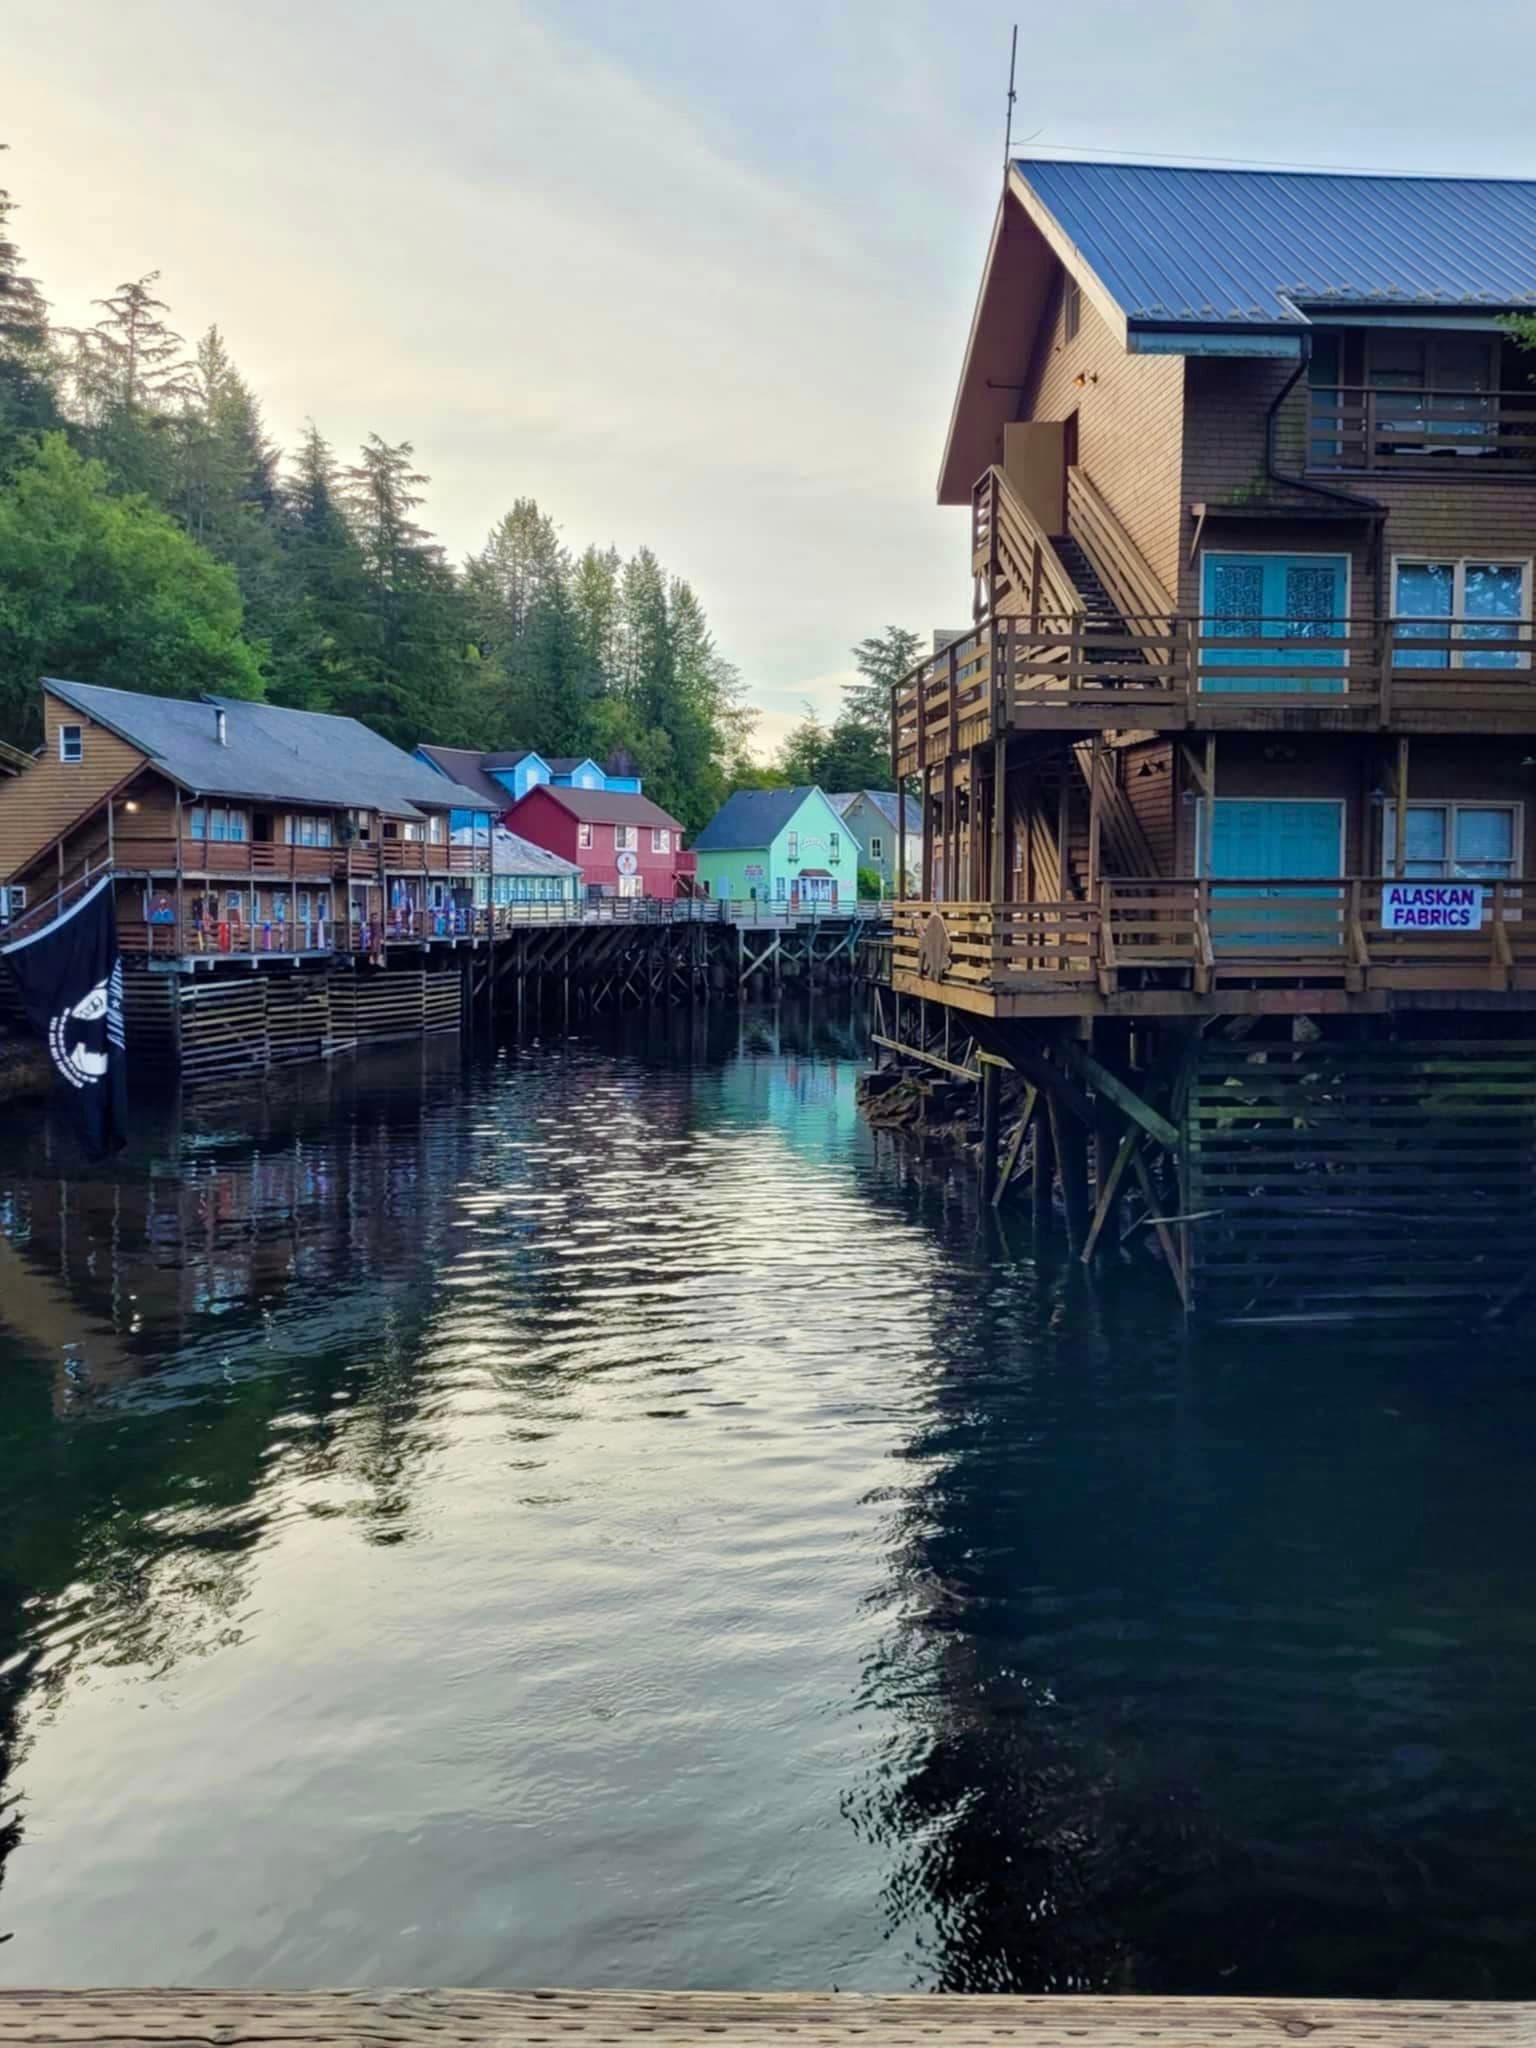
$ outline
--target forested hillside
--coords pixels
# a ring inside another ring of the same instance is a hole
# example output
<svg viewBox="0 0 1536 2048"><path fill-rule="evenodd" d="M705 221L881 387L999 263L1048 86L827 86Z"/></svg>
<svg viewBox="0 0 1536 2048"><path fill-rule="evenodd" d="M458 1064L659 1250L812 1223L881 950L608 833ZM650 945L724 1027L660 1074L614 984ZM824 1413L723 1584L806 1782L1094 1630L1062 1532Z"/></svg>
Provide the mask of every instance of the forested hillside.
<svg viewBox="0 0 1536 2048"><path fill-rule="evenodd" d="M532 499L518 498L469 561L456 567L421 519L426 484L409 444L373 435L351 457L333 449L314 424L296 449L279 451L217 327L186 345L151 275L107 292L87 328L59 327L9 232L11 201L0 191L0 737L28 747L38 740L36 678L44 672L184 696L214 690L355 715L407 747L419 740L601 756L627 747L655 798L694 828L710 815L733 778L751 724L737 672L716 646L697 594L644 547L627 559L598 544L576 551Z"/></svg>

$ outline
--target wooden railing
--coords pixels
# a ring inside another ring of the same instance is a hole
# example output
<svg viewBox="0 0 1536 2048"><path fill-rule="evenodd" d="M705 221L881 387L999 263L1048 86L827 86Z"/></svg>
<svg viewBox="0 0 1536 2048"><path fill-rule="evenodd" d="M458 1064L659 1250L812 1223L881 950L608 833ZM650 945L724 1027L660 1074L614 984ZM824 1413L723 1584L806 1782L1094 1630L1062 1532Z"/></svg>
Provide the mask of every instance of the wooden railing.
<svg viewBox="0 0 1536 2048"><path fill-rule="evenodd" d="M488 848L427 841L396 841L308 846L274 841L182 839L179 854L175 836L117 833L114 844L114 863L120 870L161 874L253 876L259 879L326 880L348 874L363 881L384 874L489 874L492 860Z"/></svg>
<svg viewBox="0 0 1536 2048"><path fill-rule="evenodd" d="M1000 612L1023 615L1074 615L1084 610L1084 601L1059 557L1052 540L1016 494L1002 469L994 466L985 471L972 490L972 564L981 592L979 615Z"/></svg>
<svg viewBox="0 0 1536 2048"><path fill-rule="evenodd" d="M1085 550L1110 598L1121 612L1129 617L1163 616L1174 610L1174 593L1166 589L1108 503L1083 468L1075 464L1067 469L1067 531Z"/></svg>
<svg viewBox="0 0 1536 2048"><path fill-rule="evenodd" d="M1390 928L1382 900L1389 881L1367 877L1339 879L1111 879L1101 885L1096 901L1038 904L900 903L894 909L893 972L929 986L1005 996L1078 993L1087 998L1160 990L1209 994L1223 987L1282 984L1362 993L1382 989L1504 990L1536 987L1536 884L1490 879L1474 884L1481 896L1467 928Z"/></svg>
<svg viewBox="0 0 1536 2048"><path fill-rule="evenodd" d="M1080 617L998 618L947 653L919 664L895 688L893 734L898 775L913 775L1006 729L1169 729L1262 726L1282 712L1291 726L1308 713L1319 728L1393 726L1432 731L1536 731L1536 649L1530 625L1512 621L1350 620L1302 631L1297 622L1272 617L1233 621L1166 613L1127 617L1117 626L1090 625Z"/></svg>
<svg viewBox="0 0 1536 2048"><path fill-rule="evenodd" d="M1484 478L1489 472L1536 471L1536 390L1481 392L1435 389L1399 389L1338 385L1313 388L1309 393L1306 466L1313 471L1432 473L1438 477Z"/></svg>

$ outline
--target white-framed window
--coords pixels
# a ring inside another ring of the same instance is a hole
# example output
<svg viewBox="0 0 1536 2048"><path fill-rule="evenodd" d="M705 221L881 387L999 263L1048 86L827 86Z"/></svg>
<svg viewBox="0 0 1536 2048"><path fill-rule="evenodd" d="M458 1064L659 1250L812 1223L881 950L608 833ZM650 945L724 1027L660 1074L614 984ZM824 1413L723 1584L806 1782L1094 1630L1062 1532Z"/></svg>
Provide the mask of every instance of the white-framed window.
<svg viewBox="0 0 1536 2048"><path fill-rule="evenodd" d="M227 918L232 922L243 922L245 913L245 893L240 890L225 891L224 908Z"/></svg>
<svg viewBox="0 0 1536 2048"><path fill-rule="evenodd" d="M1520 877L1523 861L1523 805L1516 803L1488 803L1453 801L1423 804L1410 801L1406 808L1403 877L1409 879L1506 880ZM1388 803L1383 810L1382 872L1389 876L1396 872L1396 806Z"/></svg>
<svg viewBox="0 0 1536 2048"><path fill-rule="evenodd" d="M787 897L787 887L786 878L781 874L775 877L775 899L782 901Z"/></svg>
<svg viewBox="0 0 1536 2048"><path fill-rule="evenodd" d="M883 846L882 839L877 835L872 835L869 844L869 853L871 860L878 862L883 858Z"/></svg>
<svg viewBox="0 0 1536 2048"><path fill-rule="evenodd" d="M787 843L786 856L789 860L794 861L799 859L799 837L798 832L792 831L787 835Z"/></svg>
<svg viewBox="0 0 1536 2048"><path fill-rule="evenodd" d="M637 828L632 825L615 825L615 848L620 851L637 851Z"/></svg>
<svg viewBox="0 0 1536 2048"><path fill-rule="evenodd" d="M18 917L25 911L27 904L27 891L25 885L10 885L5 900L6 915L11 919Z"/></svg>
<svg viewBox="0 0 1536 2048"><path fill-rule="evenodd" d="M829 860L840 860L840 833L834 831L829 836Z"/></svg>
<svg viewBox="0 0 1536 2048"><path fill-rule="evenodd" d="M305 846L329 847L332 843L332 821L330 816L302 815L288 815L285 821L285 836L287 843Z"/></svg>
<svg viewBox="0 0 1536 2048"><path fill-rule="evenodd" d="M83 726L78 723L61 724L58 730L59 759L63 764L79 764L83 759Z"/></svg>
<svg viewBox="0 0 1536 2048"><path fill-rule="evenodd" d="M1529 656L1508 647L1480 652L1474 643L1489 639L1530 639L1531 610L1531 559L1393 558L1394 667L1401 668L1529 668ZM1457 645L1413 648L1413 640L1447 641Z"/></svg>
<svg viewBox="0 0 1536 2048"><path fill-rule="evenodd" d="M430 813L428 823L428 837L432 843L441 844L444 839L444 820L441 813Z"/></svg>
<svg viewBox="0 0 1536 2048"><path fill-rule="evenodd" d="M671 851L670 828L652 828L651 837L651 849L653 853L663 854Z"/></svg>
<svg viewBox="0 0 1536 2048"><path fill-rule="evenodd" d="M581 822L578 826L578 849L583 850L591 850L593 843L593 825L589 822Z"/></svg>
<svg viewBox="0 0 1536 2048"><path fill-rule="evenodd" d="M187 813L187 836L194 840L243 843L249 838L247 813L237 807L193 805Z"/></svg>

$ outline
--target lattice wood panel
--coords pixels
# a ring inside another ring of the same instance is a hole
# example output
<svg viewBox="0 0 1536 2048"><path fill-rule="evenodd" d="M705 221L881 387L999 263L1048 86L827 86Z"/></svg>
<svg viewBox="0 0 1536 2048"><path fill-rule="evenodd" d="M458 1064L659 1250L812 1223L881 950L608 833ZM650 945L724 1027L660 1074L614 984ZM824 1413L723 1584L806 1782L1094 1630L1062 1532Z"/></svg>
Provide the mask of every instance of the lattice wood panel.
<svg viewBox="0 0 1536 2048"><path fill-rule="evenodd" d="M1412 1316L1470 1301L1495 1301L1520 1285L1536 1252L1536 1043L1458 1042L1202 1048L1186 1111L1186 1191L1192 1224L1195 1306L1216 1315Z"/></svg>
<svg viewBox="0 0 1536 2048"><path fill-rule="evenodd" d="M180 1010L178 984L172 976L150 972L144 967L124 966L124 1022L130 1084L136 1076L173 1074L178 1063Z"/></svg>
<svg viewBox="0 0 1536 2048"><path fill-rule="evenodd" d="M271 978L267 985L267 1025L270 1061L274 1066L323 1058L329 1046L331 1027L328 977L318 973L301 973Z"/></svg>
<svg viewBox="0 0 1536 2048"><path fill-rule="evenodd" d="M450 969L427 971L424 976L424 1008L423 1027L427 1033L456 1032L461 1028L462 995L462 979L460 969L456 966Z"/></svg>
<svg viewBox="0 0 1536 2048"><path fill-rule="evenodd" d="M253 972L224 978L191 976L180 982L180 1041L182 1081L189 1084L260 1071L271 1063L267 1026L267 986L265 976Z"/></svg>
<svg viewBox="0 0 1536 2048"><path fill-rule="evenodd" d="M424 1028L426 974L421 968L390 968L373 972L358 971L353 998L353 1019L355 1039L360 1044L418 1035Z"/></svg>

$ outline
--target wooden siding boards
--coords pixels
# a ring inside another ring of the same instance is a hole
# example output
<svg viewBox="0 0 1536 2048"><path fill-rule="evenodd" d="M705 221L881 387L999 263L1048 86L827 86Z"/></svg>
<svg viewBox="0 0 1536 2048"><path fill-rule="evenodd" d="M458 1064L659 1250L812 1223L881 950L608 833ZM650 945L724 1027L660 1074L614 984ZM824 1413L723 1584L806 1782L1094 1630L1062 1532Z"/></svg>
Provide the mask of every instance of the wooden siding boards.
<svg viewBox="0 0 1536 2048"><path fill-rule="evenodd" d="M1186 365L1180 356L1129 355L1085 294L1077 334L1070 342L1065 335L1063 294L1059 282L1052 314L1034 364L1020 419L1059 420L1078 414L1078 462L1106 499L1164 586L1171 591L1177 586L1180 530L1180 466Z"/></svg>
<svg viewBox="0 0 1536 2048"><path fill-rule="evenodd" d="M1173 771L1173 748L1166 742L1126 748L1122 771L1124 790L1153 854L1158 875L1170 876L1177 872L1175 864L1177 834L1175 812L1176 777Z"/></svg>
<svg viewBox="0 0 1536 2048"><path fill-rule="evenodd" d="M0 879L17 876L63 833L145 762L143 753L44 692L45 748L24 772L5 783L0 808ZM83 727L83 758L76 764L59 760L58 730L63 722Z"/></svg>

